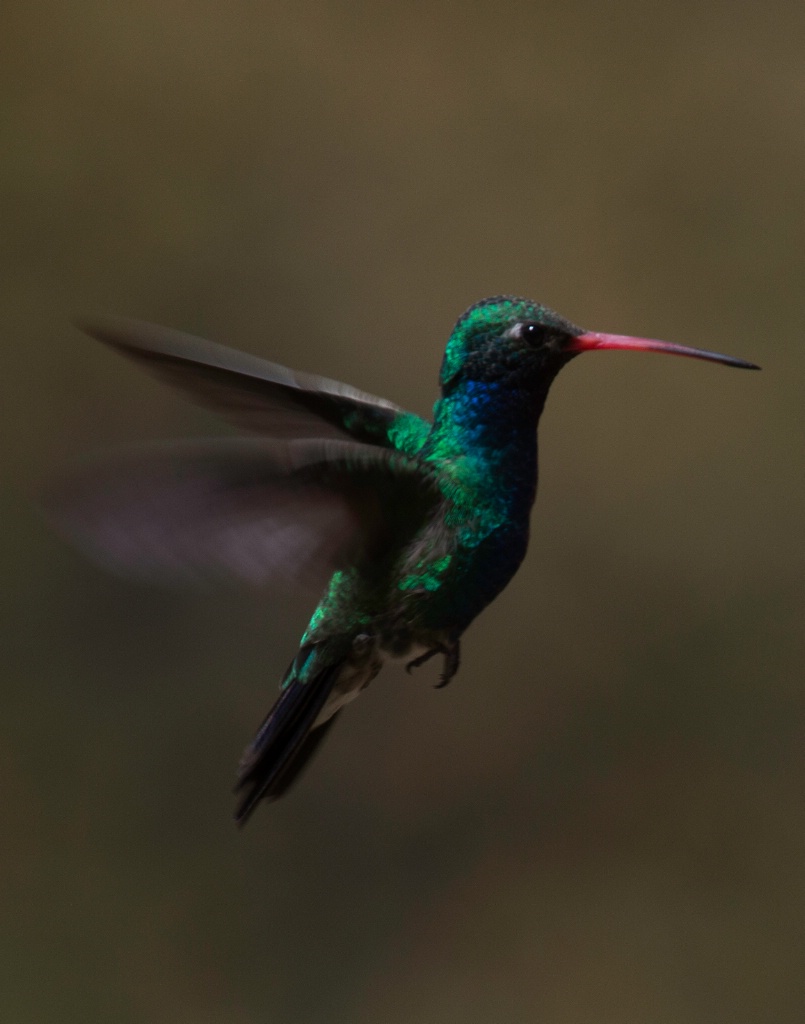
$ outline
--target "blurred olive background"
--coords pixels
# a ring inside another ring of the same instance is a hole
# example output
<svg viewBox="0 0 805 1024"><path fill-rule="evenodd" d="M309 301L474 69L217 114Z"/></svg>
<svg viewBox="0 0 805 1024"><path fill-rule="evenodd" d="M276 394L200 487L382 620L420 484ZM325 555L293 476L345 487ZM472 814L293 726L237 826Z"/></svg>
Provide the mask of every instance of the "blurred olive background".
<svg viewBox="0 0 805 1024"><path fill-rule="evenodd" d="M263 3L39 1L3 7L0 318L3 342L3 431L0 1016L9 1022L485 1024L489 1023L799 1024L805 1017L805 661L802 527L805 217L805 7L789 3L482 3L267 0ZM73 313L98 309L160 321L429 410L446 336L465 305L499 291L532 295L590 329L652 335L758 360L762 375L652 356L589 355L556 383L541 429L541 487L530 554L518 577L466 635L462 673L447 691L433 692L438 669L387 670L344 718L299 788L238 833L231 820L234 765L272 699L315 597L159 590L105 576L62 543L38 517L32 498L81 452L122 440L224 432L228 429L71 328Z"/></svg>

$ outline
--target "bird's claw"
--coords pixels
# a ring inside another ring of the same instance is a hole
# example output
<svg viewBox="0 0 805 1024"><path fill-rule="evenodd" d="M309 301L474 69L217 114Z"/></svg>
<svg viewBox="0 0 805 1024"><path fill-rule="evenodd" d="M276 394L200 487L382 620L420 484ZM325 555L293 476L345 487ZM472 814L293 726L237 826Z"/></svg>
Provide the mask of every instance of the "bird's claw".
<svg viewBox="0 0 805 1024"><path fill-rule="evenodd" d="M419 667L424 664L437 654L441 652L441 648L435 648L425 652L421 655L413 659L406 664L405 667L407 673L411 674L412 670Z"/></svg>
<svg viewBox="0 0 805 1024"><path fill-rule="evenodd" d="M460 649L458 641L453 644L443 648L442 652L444 655L444 664L443 669L436 687L438 689L444 688L451 680L457 672L460 664Z"/></svg>
<svg viewBox="0 0 805 1024"><path fill-rule="evenodd" d="M449 646L441 644L425 652L407 663L405 667L408 674L414 669L424 664L437 654L442 654L444 658L444 667L435 688L440 689L445 687L451 680L458 670L460 662L460 650L458 641Z"/></svg>

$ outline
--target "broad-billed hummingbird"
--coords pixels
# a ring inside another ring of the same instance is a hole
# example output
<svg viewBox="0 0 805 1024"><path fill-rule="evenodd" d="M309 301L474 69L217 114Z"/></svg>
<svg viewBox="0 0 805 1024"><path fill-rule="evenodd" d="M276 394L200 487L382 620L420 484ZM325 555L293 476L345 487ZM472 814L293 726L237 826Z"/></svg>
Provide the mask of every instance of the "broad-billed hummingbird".
<svg viewBox="0 0 805 1024"><path fill-rule="evenodd" d="M146 323L109 318L84 319L79 326L255 437L223 438L143 446L78 473L50 494L49 508L78 543L108 565L150 575L185 576L223 572L260 585L284 576L325 587L282 683L280 695L239 763L237 821L245 822L261 799L273 801L286 792L349 701L368 685L388 659L404 659L410 671L438 653L443 659L440 687L458 671L460 638L466 628L509 582L525 555L537 482L537 426L550 385L561 368L581 352L612 349L665 352L756 370L754 363L661 341L585 331L535 301L500 295L475 303L459 318L447 343L432 423L389 402L337 382L304 374L185 334Z"/></svg>

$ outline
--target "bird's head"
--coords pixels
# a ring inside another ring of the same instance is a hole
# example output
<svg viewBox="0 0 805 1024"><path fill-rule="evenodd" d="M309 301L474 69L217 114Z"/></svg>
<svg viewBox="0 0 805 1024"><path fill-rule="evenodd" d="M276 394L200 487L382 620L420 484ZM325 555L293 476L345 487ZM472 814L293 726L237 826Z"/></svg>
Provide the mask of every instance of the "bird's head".
<svg viewBox="0 0 805 1024"><path fill-rule="evenodd" d="M732 357L652 339L585 331L541 304L527 299L509 296L497 296L481 300L469 308L458 320L447 345L440 378L443 393L447 394L464 381L497 383L519 388L544 390L563 366L581 352L596 350L651 351L702 359L742 368L758 369L754 364Z"/></svg>

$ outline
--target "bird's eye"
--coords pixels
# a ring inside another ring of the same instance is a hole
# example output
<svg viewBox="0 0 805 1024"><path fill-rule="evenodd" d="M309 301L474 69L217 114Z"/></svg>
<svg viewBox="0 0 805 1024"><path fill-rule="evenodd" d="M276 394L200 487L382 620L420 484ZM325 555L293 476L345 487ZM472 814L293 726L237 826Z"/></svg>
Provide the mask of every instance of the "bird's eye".
<svg viewBox="0 0 805 1024"><path fill-rule="evenodd" d="M521 339L532 344L537 343L541 338L543 329L539 324L532 322L524 322L519 325L519 335Z"/></svg>

